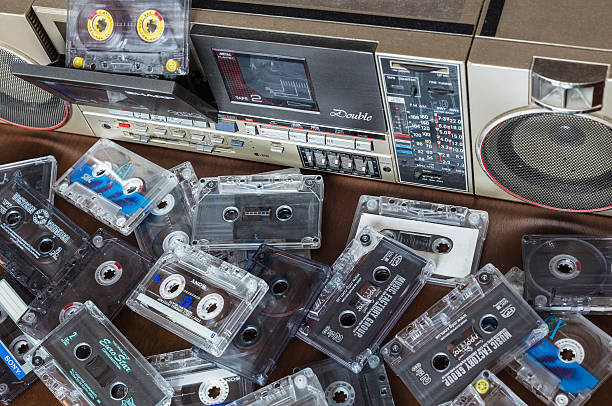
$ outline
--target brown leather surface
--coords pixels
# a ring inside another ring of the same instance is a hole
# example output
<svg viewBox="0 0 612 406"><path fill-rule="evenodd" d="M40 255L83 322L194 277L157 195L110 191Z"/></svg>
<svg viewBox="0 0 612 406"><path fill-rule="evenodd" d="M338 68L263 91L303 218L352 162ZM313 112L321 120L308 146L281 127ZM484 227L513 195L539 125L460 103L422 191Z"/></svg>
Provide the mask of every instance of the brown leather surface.
<svg viewBox="0 0 612 406"><path fill-rule="evenodd" d="M513 266L522 264L520 238L526 233L563 233L606 234L612 229L612 218L598 215L560 213L522 204L434 190L373 181L337 175L324 174L325 192L322 248L313 252L314 259L331 264L344 247L359 196L363 194L383 195L459 205L489 211L490 224L481 263L493 262L503 273ZM0 129L0 164L52 154L58 161L58 176L68 169L97 139L60 133L28 131L2 125ZM126 147L162 166L169 168L187 160L191 161L200 177L233 174L246 174L277 169L276 166L134 144L124 143ZM189 344L126 308L116 320L116 325L145 356L188 348ZM289 374L293 367L324 358L321 353L294 338L269 382ZM447 292L446 288L426 286L400 320L390 336L418 316ZM42 383L38 382L14 403L15 406L44 406L57 404L55 399ZM102 225L58 196L56 205L91 234ZM396 376L388 369L396 406L417 405L415 400ZM542 404L508 375L502 372L501 377L529 405ZM609 397L612 393L612 380L609 380L592 398L590 405L610 405ZM612 316L592 316L591 320L608 333L612 335ZM135 244L134 236L127 240Z"/></svg>

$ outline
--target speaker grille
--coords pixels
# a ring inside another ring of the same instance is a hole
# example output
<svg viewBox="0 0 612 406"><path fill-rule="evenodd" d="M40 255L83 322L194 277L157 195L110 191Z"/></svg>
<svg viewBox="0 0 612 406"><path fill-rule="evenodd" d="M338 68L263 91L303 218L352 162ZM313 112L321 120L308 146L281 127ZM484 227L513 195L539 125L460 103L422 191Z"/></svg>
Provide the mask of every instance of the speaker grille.
<svg viewBox="0 0 612 406"><path fill-rule="evenodd" d="M480 162L491 179L508 192L521 199L534 204L555 209L569 211L598 211L612 208L612 125L588 116L549 112L530 112L506 117L494 124L488 132L483 135L480 151Z"/></svg>
<svg viewBox="0 0 612 406"><path fill-rule="evenodd" d="M29 62L24 59L0 47L0 120L12 124L30 129L41 130L51 130L59 127L64 124L68 117L69 111L68 104L61 99L23 80L12 75L12 66L16 63Z"/></svg>

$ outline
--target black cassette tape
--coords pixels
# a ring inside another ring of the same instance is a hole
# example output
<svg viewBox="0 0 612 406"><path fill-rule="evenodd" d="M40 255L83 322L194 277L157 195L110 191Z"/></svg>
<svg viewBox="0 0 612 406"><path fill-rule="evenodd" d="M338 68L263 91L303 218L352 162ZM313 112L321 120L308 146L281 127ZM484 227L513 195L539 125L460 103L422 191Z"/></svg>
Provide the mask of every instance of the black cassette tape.
<svg viewBox="0 0 612 406"><path fill-rule="evenodd" d="M522 241L525 274L524 297L539 311L553 310L558 311L575 311L585 313L612 314L612 236L562 235L525 235Z"/></svg>
<svg viewBox="0 0 612 406"><path fill-rule="evenodd" d="M49 202L53 203L54 197L53 185L56 179L57 173L57 164L55 156L48 156L0 165L0 184L4 184L10 181L15 176L19 176L29 185L48 200Z"/></svg>
<svg viewBox="0 0 612 406"><path fill-rule="evenodd" d="M174 243L179 242L189 244L191 240L193 217L193 211L199 186L199 181L190 162L185 162L169 170L174 173L178 181L178 185L158 203L158 204L136 229L134 233L141 250L157 258L170 248Z"/></svg>
<svg viewBox="0 0 612 406"><path fill-rule="evenodd" d="M173 394L172 388L161 376L91 301L86 301L73 315L62 323L30 351L25 357L26 361L42 381L61 403L68 406L95 405L107 406L116 405L141 405L162 406L169 402Z"/></svg>
<svg viewBox="0 0 612 406"><path fill-rule="evenodd" d="M168 76L185 75L188 71L188 32L191 1L187 0L69 0L66 30L66 66L109 72Z"/></svg>
<svg viewBox="0 0 612 406"><path fill-rule="evenodd" d="M483 369L489 369L496 373L518 354L525 351L546 335L548 329L546 324L520 296L493 265L488 264L473 276L469 277L462 286L457 287L435 304L426 312L399 332L391 341L383 346L381 352L389 366L400 378L421 404L436 404L454 399Z"/></svg>
<svg viewBox="0 0 612 406"><path fill-rule="evenodd" d="M125 301L149 270L154 263L154 259L102 229L100 229L91 237L89 246L76 257L70 265L65 284L53 288L45 294L44 298L37 298L29 305L28 309L18 322L20 328L36 339L42 339L57 326L68 318L87 300L94 301L98 307L111 321L125 305Z"/></svg>
<svg viewBox="0 0 612 406"><path fill-rule="evenodd" d="M218 367L195 356L191 350L183 350L175 352L157 355L148 358L151 363L162 376L173 388L175 392L170 405L177 406L225 405L248 394L253 391L253 384L248 380L232 372Z"/></svg>
<svg viewBox="0 0 612 406"><path fill-rule="evenodd" d="M337 406L394 406L394 403L386 371L381 358L375 354L370 357L367 364L359 374L355 374L331 359L327 359L294 369L294 373L306 367L312 369L323 387L328 405Z"/></svg>
<svg viewBox="0 0 612 406"><path fill-rule="evenodd" d="M333 358L357 374L416 296L436 267L431 260L427 260L406 246L369 228L365 227L349 244L332 266L333 276L315 303L298 333L298 337Z"/></svg>
<svg viewBox="0 0 612 406"><path fill-rule="evenodd" d="M323 181L322 176L294 174L263 174L259 175L235 176L202 179L193 230L193 244L200 248L210 250L256 249L263 243L287 249L315 249L320 247L323 194Z"/></svg>
<svg viewBox="0 0 612 406"><path fill-rule="evenodd" d="M330 276L330 268L323 264L294 255L289 252L262 245L258 251L254 254L248 271L264 280L269 285L269 290L255 310L243 325L231 344L220 357L214 357L194 346L193 352L197 355L224 368L234 371L263 386L283 353Z"/></svg>
<svg viewBox="0 0 612 406"><path fill-rule="evenodd" d="M454 400L440 404L439 406L527 406L527 404L523 401L506 385L490 371L484 370L481 374L458 395Z"/></svg>
<svg viewBox="0 0 612 406"><path fill-rule="evenodd" d="M20 179L16 178L0 187L0 254L4 269L36 295L42 295L46 289L62 280L73 257L87 245L88 234L57 209L41 195Z"/></svg>

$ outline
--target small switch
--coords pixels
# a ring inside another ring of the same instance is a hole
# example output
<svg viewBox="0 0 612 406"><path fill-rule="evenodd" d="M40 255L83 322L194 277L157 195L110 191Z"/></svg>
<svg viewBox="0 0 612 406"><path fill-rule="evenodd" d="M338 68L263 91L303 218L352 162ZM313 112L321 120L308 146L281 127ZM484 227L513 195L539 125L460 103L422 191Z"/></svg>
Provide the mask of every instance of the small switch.
<svg viewBox="0 0 612 406"><path fill-rule="evenodd" d="M342 171L343 170L348 171L352 171L353 169L353 163L352 158L350 155L346 154L341 154L340 158Z"/></svg>
<svg viewBox="0 0 612 406"><path fill-rule="evenodd" d="M118 127L125 128L129 128L132 126L128 123L123 122L119 122L118 125Z"/></svg>
<svg viewBox="0 0 612 406"><path fill-rule="evenodd" d="M220 121L215 124L215 129L219 131L229 132L233 132L232 133L237 131L236 123L232 121Z"/></svg>
<svg viewBox="0 0 612 406"><path fill-rule="evenodd" d="M192 133L191 135L191 139L195 141L201 141L203 140L205 136L204 134L196 133Z"/></svg>
<svg viewBox="0 0 612 406"><path fill-rule="evenodd" d="M199 128L206 128L208 127L208 123L205 121L203 121L193 120L193 126Z"/></svg>
<svg viewBox="0 0 612 406"><path fill-rule="evenodd" d="M167 134L167 130L164 128L154 128L153 130L153 134L157 136L165 136Z"/></svg>
<svg viewBox="0 0 612 406"><path fill-rule="evenodd" d="M340 166L339 154L334 152L328 151L330 152L327 152L328 163L330 168L336 170L338 170Z"/></svg>
<svg viewBox="0 0 612 406"><path fill-rule="evenodd" d="M321 168L326 168L327 166L327 161L326 156L324 152L319 150L315 150L314 153L316 167Z"/></svg>
<svg viewBox="0 0 612 406"><path fill-rule="evenodd" d="M289 131L289 139L290 141L299 142L307 142L307 133L305 132L293 131Z"/></svg>
<svg viewBox="0 0 612 406"><path fill-rule="evenodd" d="M219 136L211 136L211 143L219 145L224 143L224 138Z"/></svg>
<svg viewBox="0 0 612 406"><path fill-rule="evenodd" d="M325 145L325 135L310 133L308 133L308 142L313 144L324 145Z"/></svg>
<svg viewBox="0 0 612 406"><path fill-rule="evenodd" d="M146 125L137 123L132 126L132 131L133 131L140 134L146 134L148 128Z"/></svg>
<svg viewBox="0 0 612 406"><path fill-rule="evenodd" d="M150 115L147 113L134 112L134 118L146 120L148 120L150 119Z"/></svg>
<svg viewBox="0 0 612 406"><path fill-rule="evenodd" d="M244 141L237 139L232 139L230 143L231 146L238 147L243 147L244 143Z"/></svg>
<svg viewBox="0 0 612 406"><path fill-rule="evenodd" d="M184 130L178 129L173 129L171 135L172 133L172 137L179 138L183 138L186 136L186 132Z"/></svg>
<svg viewBox="0 0 612 406"><path fill-rule="evenodd" d="M279 153L283 153L284 149L284 147L280 145L273 145L275 144L271 145L270 150L272 152Z"/></svg>
<svg viewBox="0 0 612 406"><path fill-rule="evenodd" d="M264 127L260 128L260 135L268 138L272 138L282 140L288 140L288 130L279 129L273 128L262 128Z"/></svg>
<svg viewBox="0 0 612 406"><path fill-rule="evenodd" d="M366 151L372 151L372 142L368 140L356 140L356 148L357 150Z"/></svg>
<svg viewBox="0 0 612 406"><path fill-rule="evenodd" d="M305 159L304 165L307 167L313 167L314 165L314 159L312 151L308 149L304 149L303 151L303 155Z"/></svg>
<svg viewBox="0 0 612 406"><path fill-rule="evenodd" d="M245 126L245 130L246 134L251 135L257 135L257 127L254 125L246 124Z"/></svg>

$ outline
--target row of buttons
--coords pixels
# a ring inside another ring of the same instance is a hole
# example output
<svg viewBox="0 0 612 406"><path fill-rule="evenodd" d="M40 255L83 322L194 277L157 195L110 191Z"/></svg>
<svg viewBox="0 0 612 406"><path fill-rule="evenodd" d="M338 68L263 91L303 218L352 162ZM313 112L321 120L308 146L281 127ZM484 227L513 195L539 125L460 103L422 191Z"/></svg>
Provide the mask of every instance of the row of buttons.
<svg viewBox="0 0 612 406"><path fill-rule="evenodd" d="M347 173L363 176L377 178L381 177L377 158L373 157L368 157L332 151L328 151L299 147L300 154L302 159L303 166L307 168Z"/></svg>
<svg viewBox="0 0 612 406"><path fill-rule="evenodd" d="M127 117L132 117L137 119L148 120L163 122L170 124L178 125L201 128L208 128L209 126L208 122L203 120L196 120L158 115L149 114L147 113L133 112L121 110L114 110L110 109L109 113L116 116Z"/></svg>

